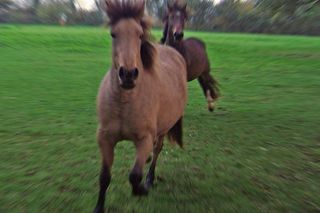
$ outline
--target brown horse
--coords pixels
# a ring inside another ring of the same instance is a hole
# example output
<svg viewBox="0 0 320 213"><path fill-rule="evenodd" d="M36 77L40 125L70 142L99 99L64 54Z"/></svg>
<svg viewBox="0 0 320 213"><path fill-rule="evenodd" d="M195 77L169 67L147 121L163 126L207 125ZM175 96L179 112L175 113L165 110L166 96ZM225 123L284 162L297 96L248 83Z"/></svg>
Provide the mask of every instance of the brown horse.
<svg viewBox="0 0 320 213"><path fill-rule="evenodd" d="M218 99L219 95L219 90L217 81L210 75L210 63L206 51L206 47L204 43L200 40L196 38L183 39L184 35L184 27L187 16L186 4L182 4L176 0L172 5L168 3L167 12L163 20L165 24L163 35L161 42L165 44L173 47L181 53L185 59L187 64L187 78L189 82L197 78L200 84L207 99L208 105L208 109L213 112L215 105L214 102Z"/></svg>
<svg viewBox="0 0 320 213"><path fill-rule="evenodd" d="M100 193L95 212L103 212L106 192L111 179L111 169L114 157L114 149L117 142L124 140L133 140L136 150L136 157L134 166L129 176L129 180L132 186L132 194L137 195L146 195L154 180L155 168L158 156L162 148L164 138L167 134L170 141L177 143L182 147L182 119L187 99L186 70L185 60L177 51L170 47L151 43L149 37L149 23L144 14L145 0L106 0L106 11L109 16L112 40L112 67L103 80L100 87L97 102L99 125L97 132L97 136L102 158L102 167L100 177ZM153 150L153 157L145 184L141 184L145 163Z"/></svg>

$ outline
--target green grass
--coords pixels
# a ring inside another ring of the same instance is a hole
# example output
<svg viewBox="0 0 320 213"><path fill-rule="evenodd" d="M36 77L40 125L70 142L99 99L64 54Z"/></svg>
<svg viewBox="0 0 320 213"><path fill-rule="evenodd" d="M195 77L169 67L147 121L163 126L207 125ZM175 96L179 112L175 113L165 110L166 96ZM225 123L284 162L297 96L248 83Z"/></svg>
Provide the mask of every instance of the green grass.
<svg viewBox="0 0 320 213"><path fill-rule="evenodd" d="M320 37L276 36L185 32L189 36L197 36L206 42L212 65L212 72L220 83L223 96L218 103L219 108L213 113L207 112L205 101L197 81L189 83L189 97L184 126L185 150L167 144L159 158L156 184L147 198L132 197L128 177L134 158L134 149L131 142L120 143L117 147L112 181L106 203L109 212L303 212L320 211ZM96 125L95 100L99 84L110 64L111 47L108 30L99 28L0 25L0 212L89 212L93 210L97 197L100 157L95 138ZM156 30L155 35L160 38L160 32Z"/></svg>

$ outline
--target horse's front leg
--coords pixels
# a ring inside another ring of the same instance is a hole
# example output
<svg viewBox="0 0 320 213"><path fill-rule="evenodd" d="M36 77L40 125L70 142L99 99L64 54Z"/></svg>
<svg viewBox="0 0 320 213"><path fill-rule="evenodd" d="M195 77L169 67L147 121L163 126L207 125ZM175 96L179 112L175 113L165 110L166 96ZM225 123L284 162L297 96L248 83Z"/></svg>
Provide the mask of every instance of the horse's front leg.
<svg viewBox="0 0 320 213"><path fill-rule="evenodd" d="M162 149L163 145L164 136L160 136L157 141L153 151L153 156L151 165L149 169L149 171L146 178L146 186L148 190L152 185L153 185L155 176L155 170L158 157Z"/></svg>
<svg viewBox="0 0 320 213"><path fill-rule="evenodd" d="M114 155L114 151L115 141L112 137L108 137L104 131L100 129L99 128L97 133L98 145L99 143L102 159L102 164L99 181L100 187L99 196L98 201L94 210L94 213L103 213L104 211L104 202L105 204L106 191L110 183L111 179L111 168L113 163Z"/></svg>
<svg viewBox="0 0 320 213"><path fill-rule="evenodd" d="M150 154L153 149L153 136L149 135L138 141L135 141L136 153L136 160L133 168L129 176L129 180L132 186L132 191L133 195L139 195L139 196L148 194L148 189L141 183L143 176L143 169L148 158Z"/></svg>

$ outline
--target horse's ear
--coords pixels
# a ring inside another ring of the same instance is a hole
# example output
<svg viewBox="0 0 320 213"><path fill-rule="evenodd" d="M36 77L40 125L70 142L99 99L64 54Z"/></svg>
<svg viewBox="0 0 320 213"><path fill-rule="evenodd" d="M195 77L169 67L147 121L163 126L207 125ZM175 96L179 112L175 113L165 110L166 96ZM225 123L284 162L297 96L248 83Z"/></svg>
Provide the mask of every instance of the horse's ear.
<svg viewBox="0 0 320 213"><path fill-rule="evenodd" d="M142 12L142 17L144 15L145 7L146 3L145 5L145 0L142 0L141 3L140 9Z"/></svg>
<svg viewBox="0 0 320 213"><path fill-rule="evenodd" d="M129 3L127 4L131 4L132 8L133 6L135 11L134 14L135 12L134 18L136 18L138 20L143 18L145 14L145 6L146 8L145 0L138 1L130 0L115 0L121 2L121 1L125 2L125 1ZM119 4L121 4L120 2ZM134 3L135 2L137 3Z"/></svg>
<svg viewBox="0 0 320 213"><path fill-rule="evenodd" d="M170 12L173 10L173 7L170 3L170 1L167 1L167 11Z"/></svg>
<svg viewBox="0 0 320 213"><path fill-rule="evenodd" d="M112 11L113 11L115 6L113 0L105 0L105 5L104 3L103 7L105 11L111 20L113 17L112 17L113 15Z"/></svg>
<svg viewBox="0 0 320 213"><path fill-rule="evenodd" d="M182 9L185 13L187 8L187 3L185 3L182 8Z"/></svg>
<svg viewBox="0 0 320 213"><path fill-rule="evenodd" d="M111 5L110 0L105 0L105 5L108 7Z"/></svg>
<svg viewBox="0 0 320 213"><path fill-rule="evenodd" d="M154 58L156 53L156 50L154 46L148 41L143 41L143 42L141 46L141 50L140 55L141 53L141 58L144 68L144 69L151 70L153 66L154 62Z"/></svg>

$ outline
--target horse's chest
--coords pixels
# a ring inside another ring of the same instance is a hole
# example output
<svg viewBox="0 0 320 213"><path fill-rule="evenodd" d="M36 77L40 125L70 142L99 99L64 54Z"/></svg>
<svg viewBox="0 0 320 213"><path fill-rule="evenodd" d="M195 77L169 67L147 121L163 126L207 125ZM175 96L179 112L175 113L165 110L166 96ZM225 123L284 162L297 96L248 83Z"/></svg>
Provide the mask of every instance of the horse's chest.
<svg viewBox="0 0 320 213"><path fill-rule="evenodd" d="M142 109L138 110L133 106L129 107L125 106L118 109L117 112L109 112L110 116L107 123L108 123L109 131L112 135L116 135L123 140L135 140L142 137L151 127L153 122L150 120L150 116L147 115L149 114Z"/></svg>

